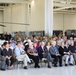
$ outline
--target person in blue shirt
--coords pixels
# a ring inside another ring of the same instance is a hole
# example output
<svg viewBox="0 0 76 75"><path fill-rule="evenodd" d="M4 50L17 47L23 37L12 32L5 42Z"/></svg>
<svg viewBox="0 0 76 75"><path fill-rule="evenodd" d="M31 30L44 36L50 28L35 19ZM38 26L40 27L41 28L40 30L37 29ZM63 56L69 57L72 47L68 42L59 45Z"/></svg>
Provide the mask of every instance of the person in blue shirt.
<svg viewBox="0 0 76 75"><path fill-rule="evenodd" d="M30 59L24 50L21 46L21 42L19 41L17 41L17 45L14 51L15 55L17 60L22 60L24 63L23 67L24 65L24 69L27 69L27 62L31 63Z"/></svg>

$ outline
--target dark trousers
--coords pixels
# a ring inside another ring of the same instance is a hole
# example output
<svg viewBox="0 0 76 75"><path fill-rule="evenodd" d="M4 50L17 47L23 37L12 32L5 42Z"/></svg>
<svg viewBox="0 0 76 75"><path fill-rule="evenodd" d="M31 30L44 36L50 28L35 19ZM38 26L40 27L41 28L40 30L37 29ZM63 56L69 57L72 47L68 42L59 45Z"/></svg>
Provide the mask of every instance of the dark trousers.
<svg viewBox="0 0 76 75"><path fill-rule="evenodd" d="M6 59L6 65L8 66L12 66L13 64L16 60L12 57L10 59Z"/></svg>
<svg viewBox="0 0 76 75"><path fill-rule="evenodd" d="M57 65L58 59L59 61L59 66L62 66L62 56L51 55L52 57L53 59L54 57L54 65Z"/></svg>
<svg viewBox="0 0 76 75"><path fill-rule="evenodd" d="M75 63L76 65L76 53L73 54L73 55Z"/></svg>
<svg viewBox="0 0 76 75"><path fill-rule="evenodd" d="M48 52L44 54L43 53L43 58L47 58L48 66L50 66L50 62L52 62L52 58L49 52Z"/></svg>
<svg viewBox="0 0 76 75"><path fill-rule="evenodd" d="M0 67L2 69L6 69L6 58L2 56L0 56L0 62L1 60Z"/></svg>
<svg viewBox="0 0 76 75"><path fill-rule="evenodd" d="M39 57L38 56L30 55L28 53L29 58L31 58L35 63L35 67L38 67L39 65Z"/></svg>

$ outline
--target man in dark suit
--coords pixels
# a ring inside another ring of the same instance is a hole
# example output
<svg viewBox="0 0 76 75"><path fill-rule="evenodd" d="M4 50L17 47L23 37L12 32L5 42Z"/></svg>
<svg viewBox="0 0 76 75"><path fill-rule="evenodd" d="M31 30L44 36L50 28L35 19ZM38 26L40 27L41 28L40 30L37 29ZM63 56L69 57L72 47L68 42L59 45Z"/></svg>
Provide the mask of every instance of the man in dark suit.
<svg viewBox="0 0 76 75"><path fill-rule="evenodd" d="M38 49L38 54L41 61L43 59L41 58L46 58L48 63L48 68L51 68L50 63L51 61L52 63L52 59L51 56L48 51L45 45L45 41L43 41L42 40L41 45Z"/></svg>

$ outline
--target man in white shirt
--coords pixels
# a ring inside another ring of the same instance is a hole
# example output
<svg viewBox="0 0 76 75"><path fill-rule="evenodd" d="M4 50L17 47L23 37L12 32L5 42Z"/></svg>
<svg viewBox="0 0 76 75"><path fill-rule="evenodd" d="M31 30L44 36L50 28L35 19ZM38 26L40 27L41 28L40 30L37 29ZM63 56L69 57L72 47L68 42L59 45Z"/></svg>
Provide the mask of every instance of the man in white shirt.
<svg viewBox="0 0 76 75"><path fill-rule="evenodd" d="M19 41L18 40L17 45L14 51L16 56L17 60L21 59L23 61L24 65L23 64L25 70L26 68L27 70L27 62L31 63L31 62L28 56L22 48L21 46L21 42Z"/></svg>

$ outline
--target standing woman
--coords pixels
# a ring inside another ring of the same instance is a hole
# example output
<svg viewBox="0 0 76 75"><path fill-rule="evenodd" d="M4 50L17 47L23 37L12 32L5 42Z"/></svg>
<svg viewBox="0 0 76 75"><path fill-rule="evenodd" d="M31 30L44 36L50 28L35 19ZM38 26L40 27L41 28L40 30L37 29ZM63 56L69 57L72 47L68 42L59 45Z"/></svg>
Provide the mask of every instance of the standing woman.
<svg viewBox="0 0 76 75"><path fill-rule="evenodd" d="M12 56L12 50L11 50L8 42L4 42L5 49L4 47L3 51L3 55L6 59L6 64L8 69L12 69L13 67L12 66L14 62L14 58Z"/></svg>

